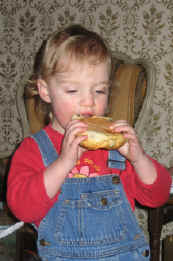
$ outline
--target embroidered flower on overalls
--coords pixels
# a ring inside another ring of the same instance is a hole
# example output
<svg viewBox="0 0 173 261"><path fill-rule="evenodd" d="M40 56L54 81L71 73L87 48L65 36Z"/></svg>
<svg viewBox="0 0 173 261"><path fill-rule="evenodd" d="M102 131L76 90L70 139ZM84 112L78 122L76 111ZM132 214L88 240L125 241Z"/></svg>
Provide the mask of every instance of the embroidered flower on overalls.
<svg viewBox="0 0 173 261"><path fill-rule="evenodd" d="M85 161L84 162L89 164L90 166L96 170L96 172L98 172L102 169L100 167L95 164L94 164L93 160L87 158L83 160Z"/></svg>
<svg viewBox="0 0 173 261"><path fill-rule="evenodd" d="M85 161L83 162L90 164L88 165L93 165L93 163L94 165L93 160L87 158L83 160Z"/></svg>
<svg viewBox="0 0 173 261"><path fill-rule="evenodd" d="M98 173L90 173L89 168L88 166L82 166L79 171L76 167L72 169L73 170L69 173L68 177L69 175L69 178L80 178L93 177L98 176Z"/></svg>

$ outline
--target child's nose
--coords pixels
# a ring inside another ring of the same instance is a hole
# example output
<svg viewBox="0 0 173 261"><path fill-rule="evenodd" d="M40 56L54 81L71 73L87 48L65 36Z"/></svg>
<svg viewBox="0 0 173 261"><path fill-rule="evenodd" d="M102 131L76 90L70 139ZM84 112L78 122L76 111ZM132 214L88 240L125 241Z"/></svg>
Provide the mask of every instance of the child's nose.
<svg viewBox="0 0 173 261"><path fill-rule="evenodd" d="M91 93L88 93L84 95L81 97L81 105L84 106L89 107L93 106L95 102L94 97L95 96Z"/></svg>

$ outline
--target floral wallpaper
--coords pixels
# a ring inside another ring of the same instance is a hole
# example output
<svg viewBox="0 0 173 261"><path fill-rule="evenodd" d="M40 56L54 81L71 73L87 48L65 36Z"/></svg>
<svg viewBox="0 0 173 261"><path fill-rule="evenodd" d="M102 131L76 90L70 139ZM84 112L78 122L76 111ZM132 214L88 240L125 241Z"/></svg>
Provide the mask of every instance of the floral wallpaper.
<svg viewBox="0 0 173 261"><path fill-rule="evenodd" d="M0 0L0 145L0 157L5 157L11 155L17 145L23 138L20 109L18 110L16 104L16 93L19 86L23 86L29 77L32 69L34 56L42 41L51 32L72 23L79 23L101 34L108 42L112 51L124 54L133 59L142 59L147 60L149 65L152 64L155 69L155 76L151 92L148 87L146 100L143 107L136 124L137 131L146 152L167 166L173 165L173 54L173 0L54 0Z"/></svg>

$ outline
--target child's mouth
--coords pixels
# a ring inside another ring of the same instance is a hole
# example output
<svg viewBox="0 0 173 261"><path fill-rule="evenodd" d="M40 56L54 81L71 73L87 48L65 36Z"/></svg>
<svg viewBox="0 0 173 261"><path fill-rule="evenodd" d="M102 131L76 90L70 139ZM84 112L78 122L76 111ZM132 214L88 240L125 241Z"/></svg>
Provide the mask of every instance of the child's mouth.
<svg viewBox="0 0 173 261"><path fill-rule="evenodd" d="M93 116L95 116L91 113L82 113L80 114L74 114L72 117L73 121L75 119L80 119L83 118L81 119L85 118L89 118Z"/></svg>
<svg viewBox="0 0 173 261"><path fill-rule="evenodd" d="M79 115L82 117L87 118L94 116L93 115L92 113L83 113Z"/></svg>

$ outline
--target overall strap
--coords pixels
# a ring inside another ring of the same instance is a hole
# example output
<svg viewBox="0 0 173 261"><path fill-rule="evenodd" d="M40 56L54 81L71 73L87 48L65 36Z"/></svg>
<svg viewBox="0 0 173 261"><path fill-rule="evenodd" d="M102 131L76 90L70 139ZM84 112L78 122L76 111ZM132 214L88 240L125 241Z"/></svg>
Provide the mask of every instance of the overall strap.
<svg viewBox="0 0 173 261"><path fill-rule="evenodd" d="M108 153L108 167L111 168L116 168L122 170L126 169L125 168L125 161L126 161L125 157L120 154L117 150L110 150Z"/></svg>
<svg viewBox="0 0 173 261"><path fill-rule="evenodd" d="M46 167L56 160L58 157L57 151L55 149L53 144L47 134L44 130L40 130L40 131L36 133L31 136L36 142L38 145L42 156L43 162L45 166Z"/></svg>

